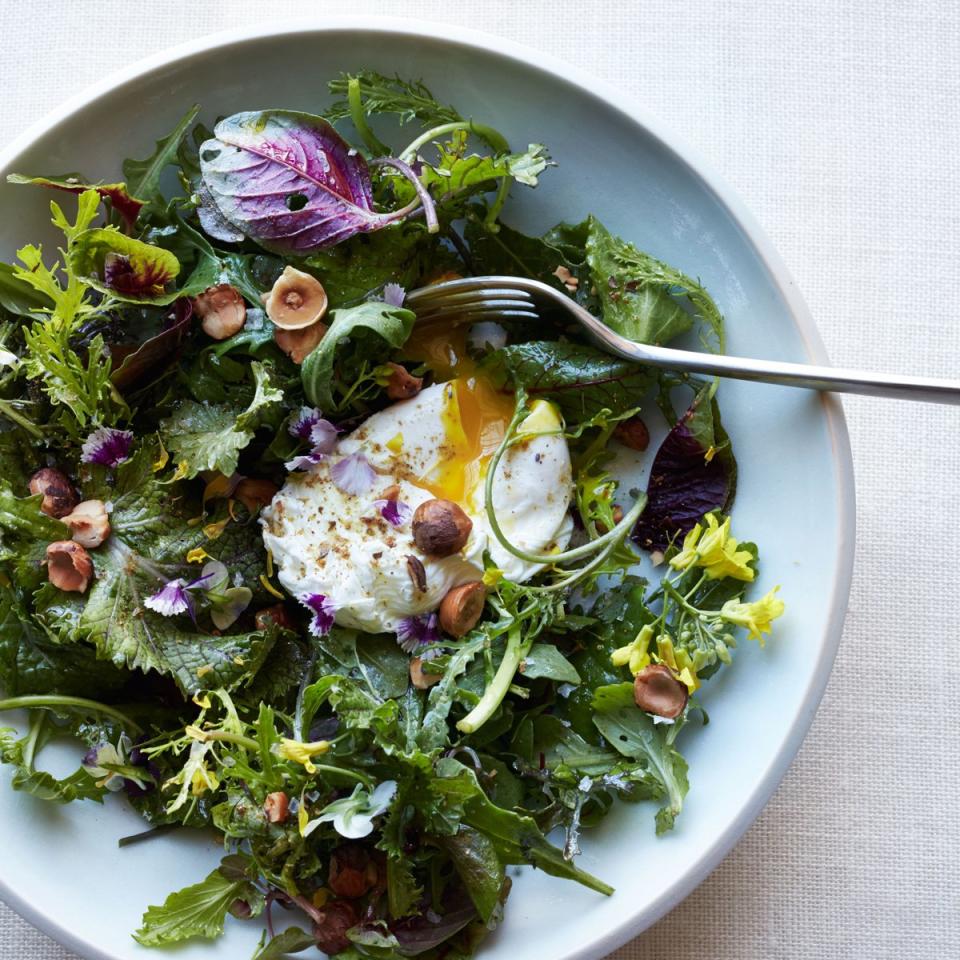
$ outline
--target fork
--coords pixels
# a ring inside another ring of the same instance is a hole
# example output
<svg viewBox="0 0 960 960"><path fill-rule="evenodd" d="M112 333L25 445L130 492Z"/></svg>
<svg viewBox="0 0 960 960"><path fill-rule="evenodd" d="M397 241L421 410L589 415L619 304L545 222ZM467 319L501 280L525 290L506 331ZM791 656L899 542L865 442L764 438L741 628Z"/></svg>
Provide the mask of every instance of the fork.
<svg viewBox="0 0 960 960"><path fill-rule="evenodd" d="M537 320L546 308L559 308L570 314L602 350L625 359L665 369L817 390L860 394L954 405L960 405L960 380L875 373L827 366L709 354L635 342L618 334L562 292L540 281L506 276L481 276L442 282L410 292L403 303L416 313L418 322L452 320L459 322Z"/></svg>

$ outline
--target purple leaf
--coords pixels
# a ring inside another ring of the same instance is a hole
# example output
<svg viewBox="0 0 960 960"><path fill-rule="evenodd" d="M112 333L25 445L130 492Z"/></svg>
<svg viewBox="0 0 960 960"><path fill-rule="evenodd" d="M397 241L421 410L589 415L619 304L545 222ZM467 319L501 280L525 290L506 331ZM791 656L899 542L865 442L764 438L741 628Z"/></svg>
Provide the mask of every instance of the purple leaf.
<svg viewBox="0 0 960 960"><path fill-rule="evenodd" d="M204 184L223 218L249 238L278 253L301 254L330 246L356 234L374 231L412 212L412 207L386 214L374 212L369 170L365 159L348 145L325 119L308 114L284 110L238 113L217 123L215 137L200 145L200 160Z"/></svg>
<svg viewBox="0 0 960 960"><path fill-rule="evenodd" d="M736 464L715 403L709 399L705 388L664 439L655 456L647 488L648 504L632 534L636 543L646 551L664 550L673 542L683 537L705 514L715 510L726 511L734 496L736 484Z"/></svg>

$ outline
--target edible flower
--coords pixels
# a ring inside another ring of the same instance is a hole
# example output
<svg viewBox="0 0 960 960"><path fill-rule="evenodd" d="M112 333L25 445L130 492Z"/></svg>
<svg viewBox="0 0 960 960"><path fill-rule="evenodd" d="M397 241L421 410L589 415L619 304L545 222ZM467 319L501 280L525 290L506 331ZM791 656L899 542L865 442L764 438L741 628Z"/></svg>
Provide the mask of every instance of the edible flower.
<svg viewBox="0 0 960 960"><path fill-rule="evenodd" d="M322 594L308 594L300 597L300 602L310 610L314 615L309 626L310 633L316 637L322 637L329 633L334 624L335 616L335 606L329 598Z"/></svg>
<svg viewBox="0 0 960 960"><path fill-rule="evenodd" d="M383 288L383 302L390 306L401 308L404 302L406 294L404 288L400 285L396 283L387 283Z"/></svg>
<svg viewBox="0 0 960 960"><path fill-rule="evenodd" d="M397 783L392 780L382 781L371 793L359 783L350 796L330 803L323 809L318 817L301 826L301 835L308 836L323 823L332 821L335 831L347 839L359 839L369 836L374 830L373 820L388 809L396 793Z"/></svg>
<svg viewBox="0 0 960 960"><path fill-rule="evenodd" d="M411 507L402 501L389 499L379 499L374 501L373 505L387 522L394 526L401 526L409 522L413 512Z"/></svg>
<svg viewBox="0 0 960 960"><path fill-rule="evenodd" d="M81 446L81 462L96 464L108 467L114 468L129 458L134 440L134 434L130 431L122 430L106 427L100 427L92 432Z"/></svg>
<svg viewBox="0 0 960 960"><path fill-rule="evenodd" d="M87 773L98 781L97 785L111 792L118 792L127 786L128 780L141 789L145 789L149 781L136 771L131 757L131 740L126 734L122 734L116 745L106 742L90 748L84 756L82 766Z"/></svg>
<svg viewBox="0 0 960 960"><path fill-rule="evenodd" d="M725 518L721 525L715 512L706 516L706 527L698 523L688 533L684 539L680 552L669 561L674 569L682 571L695 567L702 568L709 579L718 579L730 577L748 582L754 580L755 572L749 565L754 556L748 550L738 550L738 541L730 535L730 517Z"/></svg>
<svg viewBox="0 0 960 960"><path fill-rule="evenodd" d="M657 659L668 667L676 678L687 686L689 692L693 693L699 688L700 682L693 662L686 650L675 648L671 637L667 634L661 634L656 637L657 651Z"/></svg>
<svg viewBox="0 0 960 960"><path fill-rule="evenodd" d="M727 601L720 610L720 615L725 621L747 628L749 639L757 639L762 647L764 643L763 633L771 633L771 622L783 614L785 607L784 602L775 596L780 588L776 586L759 600L750 602L731 600Z"/></svg>
<svg viewBox="0 0 960 960"><path fill-rule="evenodd" d="M436 612L423 616L412 616L401 620L397 627L397 640L402 650L407 653L414 653L419 646L438 642L440 637Z"/></svg>
<svg viewBox="0 0 960 960"><path fill-rule="evenodd" d="M300 471L308 472L314 468L327 457L323 453L310 453L299 455L284 463L286 468L289 472Z"/></svg>
<svg viewBox="0 0 960 960"><path fill-rule="evenodd" d="M376 474L366 457L362 454L356 453L339 460L331 469L331 478L339 490L349 495L360 495L368 491L372 485Z"/></svg>
<svg viewBox="0 0 960 960"><path fill-rule="evenodd" d="M323 740L312 742L304 742L283 738L276 748L277 755L283 759L292 761L303 765L307 773L313 774L318 770L311 760L317 756L327 753L331 747L329 741Z"/></svg>
<svg viewBox="0 0 960 960"><path fill-rule="evenodd" d="M231 626L252 601L252 592L249 588L239 585L229 586L229 569L219 560L211 560L202 569L201 581L208 581L202 588L209 603L211 618L217 629L224 630Z"/></svg>
<svg viewBox="0 0 960 960"><path fill-rule="evenodd" d="M655 633L651 624L645 624L631 643L617 649L611 655L611 659L614 666L621 666L628 665L631 673L635 675L641 672L650 662L649 643Z"/></svg>
<svg viewBox="0 0 960 960"><path fill-rule="evenodd" d="M189 593L201 589L212 577L213 573L202 573L200 577L188 583L184 578L179 578L169 581L155 593L143 601L146 607L166 617L177 615L187 611L192 619L196 620L194 600ZM203 568L205 572L210 564Z"/></svg>

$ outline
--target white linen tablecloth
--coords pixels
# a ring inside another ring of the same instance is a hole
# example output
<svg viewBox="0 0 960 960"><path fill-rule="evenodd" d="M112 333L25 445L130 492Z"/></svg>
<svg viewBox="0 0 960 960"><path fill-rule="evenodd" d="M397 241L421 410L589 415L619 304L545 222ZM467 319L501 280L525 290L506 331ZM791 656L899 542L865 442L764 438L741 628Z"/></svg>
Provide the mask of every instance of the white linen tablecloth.
<svg viewBox="0 0 960 960"><path fill-rule="evenodd" d="M552 0L487 0L483 4L409 0L402 4L354 0L349 5L273 0L142 0L133 4L87 0L29 3L2 0L0 137L11 137L67 96L113 69L172 44L228 27L309 12L407 15L473 26L540 47L612 82L675 126L737 189L773 239L807 299L835 363L943 376L959 374L960 322L956 283L960 258L960 6L950 0L876 0L810 3L799 0ZM960 748L954 691L960 676L960 610L957 605L960 479L960 409L854 398L845 402L852 436L859 502L857 563L845 633L835 671L809 737L779 791L739 846L701 887L662 921L614 955L615 960L941 960L960 955ZM0 960L67 960L73 956L0 905Z"/></svg>

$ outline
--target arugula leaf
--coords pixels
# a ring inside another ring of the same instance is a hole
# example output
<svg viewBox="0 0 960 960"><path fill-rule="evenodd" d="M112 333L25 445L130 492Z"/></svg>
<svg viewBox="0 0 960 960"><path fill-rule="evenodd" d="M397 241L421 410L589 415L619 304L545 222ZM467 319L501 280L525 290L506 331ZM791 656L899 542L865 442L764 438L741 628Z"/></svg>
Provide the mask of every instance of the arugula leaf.
<svg viewBox="0 0 960 960"><path fill-rule="evenodd" d="M150 906L144 914L141 927L133 936L143 946L163 946L197 937L212 939L222 935L225 918L235 901L239 899L247 903L253 913L259 913L263 906L263 898L246 875L236 875L232 870L227 877L222 867L214 871L203 881L170 894L162 906Z"/></svg>
<svg viewBox="0 0 960 960"><path fill-rule="evenodd" d="M151 155L141 160L129 158L123 161L122 167L128 190L135 196L144 199L146 203L143 213L148 216L160 213L166 202L160 189L160 180L165 168L176 161L180 146L199 113L200 106L192 106L169 135L156 141L155 149Z"/></svg>
<svg viewBox="0 0 960 960"><path fill-rule="evenodd" d="M596 416L605 411L616 413L637 407L655 380L654 375L641 365L615 358L592 347L570 343L547 341L535 341L508 346L491 354L484 361L484 367L494 376L523 387L531 398L544 397L556 402L569 422L578 422Z"/></svg>
<svg viewBox="0 0 960 960"><path fill-rule="evenodd" d="M386 872L388 904L391 917L397 919L417 913L423 893L422 887L417 883L410 860L404 856L388 856L386 862Z"/></svg>
<svg viewBox="0 0 960 960"><path fill-rule="evenodd" d="M593 705L596 712L593 721L597 728L611 746L627 757L643 761L664 786L669 802L656 813L656 833L661 834L671 829L682 808L683 799L688 789L686 760L672 747L672 739L676 734L674 727L669 725L656 726L648 715L637 707L634 700L632 683L626 682L596 688Z"/></svg>
<svg viewBox="0 0 960 960"><path fill-rule="evenodd" d="M407 341L416 317L411 310L394 307L382 302L369 301L358 306L334 311L332 324L318 346L303 362L301 376L307 401L327 412L342 411L355 396L355 384L367 379L374 383L374 370L379 363L387 359L391 350L396 350Z"/></svg>
<svg viewBox="0 0 960 960"><path fill-rule="evenodd" d="M28 738L16 740L11 729L0 729L0 761L15 768L11 783L13 789L24 792L43 800L63 804L82 799L90 799L102 803L106 791L81 767L66 778L57 778L48 772L35 769L26 756Z"/></svg>
<svg viewBox="0 0 960 960"><path fill-rule="evenodd" d="M256 430L266 418L274 412L283 399L283 391L272 385L269 368L262 363L254 361L249 366L254 379L254 395L245 409L226 404L209 404L188 400L181 402L172 416L162 421L160 427L166 446L181 464L186 464L184 475L191 478L205 470L218 470L228 477L236 471L240 452L250 443Z"/></svg>
<svg viewBox="0 0 960 960"><path fill-rule="evenodd" d="M356 74L344 74L329 83L329 91L335 95L342 95L345 99L333 103L323 113L330 122L345 119L352 114L347 98L349 84L352 79L359 82L363 106L367 114L395 114L402 125L418 119L424 126L432 127L461 120L461 116L453 107L440 104L421 81L406 81L397 76L391 78L372 71L362 71Z"/></svg>
<svg viewBox="0 0 960 960"><path fill-rule="evenodd" d="M519 672L526 679L548 678L556 681L576 684L580 684L580 676L576 669L564 655L551 643L535 643L520 665Z"/></svg>

